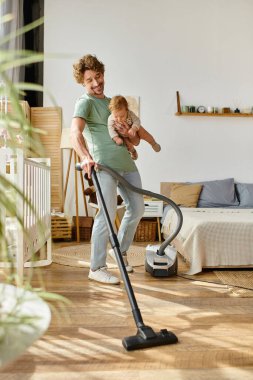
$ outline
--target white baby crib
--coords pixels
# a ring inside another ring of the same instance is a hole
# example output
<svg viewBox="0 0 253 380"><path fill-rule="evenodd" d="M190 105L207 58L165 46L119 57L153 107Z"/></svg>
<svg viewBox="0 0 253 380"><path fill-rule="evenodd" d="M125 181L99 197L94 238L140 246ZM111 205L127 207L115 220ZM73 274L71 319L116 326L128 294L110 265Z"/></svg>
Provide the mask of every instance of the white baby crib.
<svg viewBox="0 0 253 380"><path fill-rule="evenodd" d="M51 254L51 209L50 204L51 200L50 191L50 159L42 158L24 158L23 151L19 149L15 154L7 148L0 148L0 173L17 186L29 201L29 203L25 202L21 197L17 197L16 207L24 225L24 231L18 222L17 217L8 215L5 209L1 209L1 220L5 230L5 235L8 242L8 256L14 258L10 263L3 260L0 263L0 267L6 267L12 265L17 266L17 274L21 280L23 277L23 268L28 267L49 265L52 261Z"/></svg>

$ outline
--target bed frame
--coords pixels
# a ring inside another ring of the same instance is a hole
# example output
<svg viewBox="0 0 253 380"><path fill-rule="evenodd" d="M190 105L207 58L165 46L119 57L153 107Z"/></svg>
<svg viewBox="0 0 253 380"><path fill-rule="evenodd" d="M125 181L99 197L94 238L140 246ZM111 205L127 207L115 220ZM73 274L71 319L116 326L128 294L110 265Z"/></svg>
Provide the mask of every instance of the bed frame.
<svg viewBox="0 0 253 380"><path fill-rule="evenodd" d="M30 204L24 201L21 197L17 197L17 209L23 221L24 227L23 231L16 218L11 218L11 225L15 224L14 231L15 236L14 259L14 263L9 263L4 261L0 262L0 267L8 267L15 265L20 280L22 280L24 267L35 267L48 265L52 263L51 250L51 216L50 175L50 159L42 158L25 158L22 150L18 150L15 154L9 148L0 148L0 173L19 188L24 195L29 200ZM7 214L5 209L1 214L1 220L6 231ZM39 252L39 260L35 256Z"/></svg>

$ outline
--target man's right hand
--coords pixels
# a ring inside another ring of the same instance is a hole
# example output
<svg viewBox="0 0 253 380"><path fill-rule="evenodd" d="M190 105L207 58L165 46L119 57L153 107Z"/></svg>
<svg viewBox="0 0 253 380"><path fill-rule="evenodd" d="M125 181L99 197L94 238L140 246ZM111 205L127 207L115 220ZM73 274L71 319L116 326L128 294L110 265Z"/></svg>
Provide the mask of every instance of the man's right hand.
<svg viewBox="0 0 253 380"><path fill-rule="evenodd" d="M81 161L80 165L85 172L87 173L89 179L90 177L91 179L91 169L94 165L96 171L97 167L97 165L96 164L91 157L87 157L85 158L84 158L82 162Z"/></svg>

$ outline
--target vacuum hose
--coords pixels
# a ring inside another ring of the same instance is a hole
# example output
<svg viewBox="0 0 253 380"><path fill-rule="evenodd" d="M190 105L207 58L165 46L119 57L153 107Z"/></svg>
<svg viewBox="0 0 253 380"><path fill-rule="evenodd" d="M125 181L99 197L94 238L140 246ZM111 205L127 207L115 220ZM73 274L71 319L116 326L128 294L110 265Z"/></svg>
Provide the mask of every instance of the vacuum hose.
<svg viewBox="0 0 253 380"><path fill-rule="evenodd" d="M155 193L144 189L138 188L134 186L124 179L122 176L112 169L108 167L101 164L97 164L98 170L104 170L110 174L116 179L125 187L136 193L148 196L154 198L158 199L168 204L173 208L177 215L177 225L175 229L160 246L157 254L161 256L164 255L164 251L167 246L171 243L178 234L182 226L183 220L183 216L181 211L177 204L170 199L160 194ZM80 171L82 170L80 163L76 163L76 169Z"/></svg>

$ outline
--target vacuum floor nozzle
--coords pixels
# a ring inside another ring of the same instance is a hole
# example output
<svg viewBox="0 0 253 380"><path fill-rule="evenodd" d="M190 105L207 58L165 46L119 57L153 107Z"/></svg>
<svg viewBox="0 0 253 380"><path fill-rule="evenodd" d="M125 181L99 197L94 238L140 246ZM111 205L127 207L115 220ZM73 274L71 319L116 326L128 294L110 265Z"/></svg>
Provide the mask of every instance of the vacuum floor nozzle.
<svg viewBox="0 0 253 380"><path fill-rule="evenodd" d="M162 329L159 333L154 332L152 328L144 324L127 271L126 270L120 249L120 245L114 230L110 217L94 167L91 167L91 176L96 190L97 196L103 212L109 235L111 245L114 250L130 304L135 322L137 327L137 334L134 336L125 337L122 341L124 348L129 351L164 345L174 344L178 342L176 335L166 329ZM155 194L135 187L128 182L116 172L109 168L97 163L98 169L106 171L120 182L122 186L125 186L136 193L149 196L151 195L168 203L174 208L177 213L179 222L176 229L162 244L158 249L158 253L156 259L152 261L154 254L153 249L150 250L150 258L151 262L147 264L147 269L151 271L155 269L161 269L160 275L164 276L164 272L167 276L176 271L176 250L169 254L163 255L160 253L164 251L167 253L173 248L167 247L168 245L178 233L181 227L182 221L182 214L180 209L174 202L167 198L158 194ZM82 170L82 166L78 163L75 168L78 170ZM166 256L165 265L164 264L164 256Z"/></svg>
<svg viewBox="0 0 253 380"><path fill-rule="evenodd" d="M174 344L178 342L178 339L175 334L165 329L160 330L158 333L154 332L152 328L148 326L143 326L138 328L137 334L133 336L125 337L122 341L124 348L129 351L164 345Z"/></svg>

